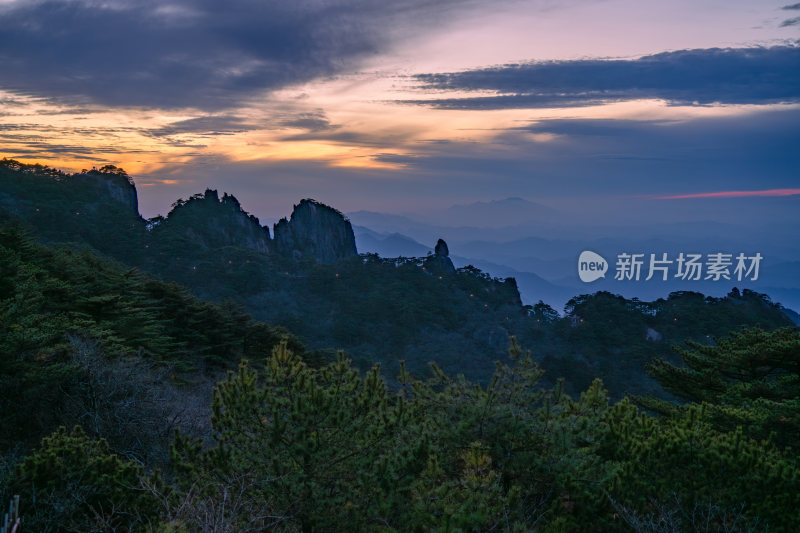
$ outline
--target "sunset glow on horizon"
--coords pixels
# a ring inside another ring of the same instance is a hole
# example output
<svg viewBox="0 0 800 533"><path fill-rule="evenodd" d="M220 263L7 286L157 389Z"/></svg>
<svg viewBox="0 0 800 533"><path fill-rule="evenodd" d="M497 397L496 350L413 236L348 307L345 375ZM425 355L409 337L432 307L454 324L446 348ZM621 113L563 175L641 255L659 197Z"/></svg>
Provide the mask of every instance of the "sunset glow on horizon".
<svg viewBox="0 0 800 533"><path fill-rule="evenodd" d="M392 206L398 211L415 206L516 196L542 199L595 191L618 195L676 199L775 195L738 193L750 189L755 161L768 161L758 175L766 190L796 190L796 161L784 153L776 167L772 150L798 136L800 48L796 26L783 24L790 6L742 1L699 5L687 1L665 4L624 0L562 4L546 1L461 4L447 1L436 7L412 0L401 8L335 3L342 15L327 25L315 18L315 6L273 6L230 21L216 6L175 1L169 5L110 2L101 6L78 0L49 11L39 2L8 1L0 4L6 35L0 42L0 61L7 69L0 86L0 156L76 171L111 164L125 168L141 186L140 203L144 215L162 214L176 197L218 184L251 199L250 210L262 213L304 195L321 195L345 209ZM274 26L283 42L277 47L257 26L267 20L282 21L297 34ZM683 164L686 183L665 182ZM129 42L100 47L104 32L116 32L108 42ZM731 193L705 193L725 189L718 182L727 174ZM43 30L57 21L63 33ZM33 17L40 21L36 29L23 22ZM774 148L760 140L775 135Z"/></svg>
<svg viewBox="0 0 800 533"><path fill-rule="evenodd" d="M800 195L800 188L793 188L791 189L774 189L764 190L742 191L723 191L665 196L657 196L656 199L681 199L704 198L734 198L757 197L778 197Z"/></svg>

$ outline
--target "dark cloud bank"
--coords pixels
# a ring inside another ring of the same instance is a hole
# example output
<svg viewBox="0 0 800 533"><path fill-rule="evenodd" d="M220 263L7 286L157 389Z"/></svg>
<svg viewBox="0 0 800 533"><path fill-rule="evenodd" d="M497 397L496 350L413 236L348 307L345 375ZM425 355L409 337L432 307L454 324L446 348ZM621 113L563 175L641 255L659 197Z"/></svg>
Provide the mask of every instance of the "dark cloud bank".
<svg viewBox="0 0 800 533"><path fill-rule="evenodd" d="M454 1L405 0L401 2L377 2L369 0L312 0L300 2L241 0L170 0L111 0L103 3L85 0L67 2L24 0L0 7L0 68L3 72L0 87L23 94L112 105L170 108L194 107L212 111L230 107L253 94L338 73L383 48L392 35L432 23L443 14L467 2Z"/></svg>
<svg viewBox="0 0 800 533"><path fill-rule="evenodd" d="M522 63L453 73L423 74L415 76L425 90L497 91L497 95L481 97L449 98L413 101L412 103L452 109L482 109L586 106L602 103L640 98L660 98L675 104L702 105L716 103L734 104L795 102L800 99L800 46L769 47L685 50L661 53L632 60L607 60L599 59Z"/></svg>

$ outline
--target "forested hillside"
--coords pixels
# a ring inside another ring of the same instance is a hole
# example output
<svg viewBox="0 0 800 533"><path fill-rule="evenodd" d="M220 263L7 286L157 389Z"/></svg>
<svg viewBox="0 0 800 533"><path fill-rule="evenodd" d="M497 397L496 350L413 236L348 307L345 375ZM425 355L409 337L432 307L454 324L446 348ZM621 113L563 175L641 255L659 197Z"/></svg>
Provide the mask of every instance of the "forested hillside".
<svg viewBox="0 0 800 533"><path fill-rule="evenodd" d="M37 239L86 247L163 280L180 284L207 301L233 301L257 319L288 328L312 349L325 351L330 361L343 348L362 371L381 361L390 380L399 370L399 361L405 359L408 371L419 378L427 375L428 361L435 361L445 370L487 384L497 359L505 355L509 336L516 335L548 372L544 379L552 385L558 377L565 377L568 391L575 393L587 387L595 377L602 377L613 398L620 398L627 392L660 394L660 387L646 375L645 365L655 357L671 358L672 346L689 339L703 343L747 325L770 329L792 324L784 312L765 296L745 290L722 298L707 298L697 293L676 293L652 303L629 300L606 293L576 296L562 315L543 304L523 307L514 279L495 279L473 267L454 269L445 243L437 247L438 254L421 258L389 258L356 254L350 223L336 210L312 200L301 200L290 217L269 230L244 211L237 198L211 190L177 201L168 215L147 221L138 214L134 181L121 169L112 166L70 175L48 168L4 160L0 166L0 213L21 220Z"/></svg>
<svg viewBox="0 0 800 533"><path fill-rule="evenodd" d="M453 269L445 242L426 258L388 258L357 254L347 241L349 224L336 210L306 199L273 237L230 196L209 191L178 203L167 217L146 221L136 211L135 189L124 171L112 167L75 175L5 161L0 171L0 395L0 502L19 494L25 531L611 531L796 531L800 526L800 473L797 448L800 437L800 332L767 296L743 289L717 299L686 291L649 303L601 292L572 299L563 316L544 304L522 306L514 280L494 279L474 268Z"/></svg>
<svg viewBox="0 0 800 533"><path fill-rule="evenodd" d="M267 357L244 363L215 387L207 426L181 428L170 444L168 462L132 454L112 426L94 427L84 419L72 429L60 428L30 451L17 445L3 456L2 498L20 494L25 525L37 531L321 531L663 531L794 531L799 527L800 477L797 461L799 332L790 328L768 333L753 331L721 343L716 355L729 368L768 369L738 375L724 394L705 376L700 352L684 352L689 372L657 362L654 372L677 393L671 373L692 372L690 404L670 408L660 417L649 416L628 399L612 404L598 380L575 400L558 385L551 388L540 385L541 370L515 341L485 388L436 370L431 380L417 381L401 370L397 387L387 387L378 366L361 374L343 356L323 368L312 368L283 341ZM139 376L133 387L118 389L105 413L117 421L128 414L137 422L134 431L147 431L149 447L171 420L140 409L149 405L142 397L159 400L181 385L151 383ZM84 379L84 389L102 397L110 383L101 377L119 368L119 356L100 352L104 371ZM136 401L135 413L119 409Z"/></svg>
<svg viewBox="0 0 800 533"><path fill-rule="evenodd" d="M136 427L143 406L134 402L125 409L128 392L139 398L164 379L185 384L219 375L227 368L233 368L242 358L263 356L284 338L297 353L305 353L301 343L287 331L254 321L234 304L217 305L203 302L178 285L159 281L85 251L51 248L32 241L19 226L10 224L0 227L0 350L0 423L4 429L0 437L0 444L9 447L30 445L63 424L90 423L125 431L119 424L139 433L133 454L144 454L149 445L147 427Z"/></svg>

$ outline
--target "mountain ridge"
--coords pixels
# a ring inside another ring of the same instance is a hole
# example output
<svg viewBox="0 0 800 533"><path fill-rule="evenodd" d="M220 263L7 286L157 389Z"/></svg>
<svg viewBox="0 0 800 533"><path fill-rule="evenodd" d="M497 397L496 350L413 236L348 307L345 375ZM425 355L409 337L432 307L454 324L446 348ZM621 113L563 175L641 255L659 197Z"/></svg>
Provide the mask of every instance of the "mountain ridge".
<svg viewBox="0 0 800 533"><path fill-rule="evenodd" d="M498 279L469 263L457 269L453 262L460 262L458 244L437 242L435 253L423 256L386 258L370 253L358 255L352 235L352 223L336 210L306 199L296 206L292 217L276 224L276 239L230 195L211 190L177 202L168 216L146 221L125 202L92 184L42 167L0 165L0 195L28 208L19 217L38 238L79 248L87 246L130 267L136 267L161 280L179 283L207 301L237 304L260 321L288 329L311 350L320 350L332 359L336 349L345 349L362 371L379 362L389 377L399 375L401 360L412 375L426 377L432 360L450 375L460 373L479 382L490 377L495 361L505 357L511 335L530 348L543 366L569 378L568 391L584 388L596 377L603 377L614 398L629 392L659 394L657 387L646 375L645 364L661 351L660 344L646 340L648 328L658 331L666 344L690 339L702 341L744 325L783 326L789 320L768 297L748 290L714 298L683 291L652 302L626 299L604 291L571 297L563 317L544 302L523 306L519 288L542 286L543 280L533 275ZM670 310L678 309L687 322L675 327ZM84 205L95 205L93 216L85 216ZM14 213L0 210L1 219L14 219Z"/></svg>

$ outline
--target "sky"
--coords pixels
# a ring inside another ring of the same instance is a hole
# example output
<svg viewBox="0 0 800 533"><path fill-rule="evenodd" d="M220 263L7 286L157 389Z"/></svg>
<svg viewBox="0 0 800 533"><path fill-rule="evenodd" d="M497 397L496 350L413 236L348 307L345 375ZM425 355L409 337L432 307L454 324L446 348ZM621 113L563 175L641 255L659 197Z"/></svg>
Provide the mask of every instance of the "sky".
<svg viewBox="0 0 800 533"><path fill-rule="evenodd" d="M366 210L396 213L439 210L457 204L519 196L552 208L573 223L655 223L679 220L710 220L782 225L800 222L800 6L781 0L593 0L398 0L219 1L207 0L0 0L0 155L75 171L105 164L121 166L135 177L143 216L165 215L173 201L211 187L234 194L248 211L266 220L286 215L300 198L312 197L346 211Z"/></svg>

